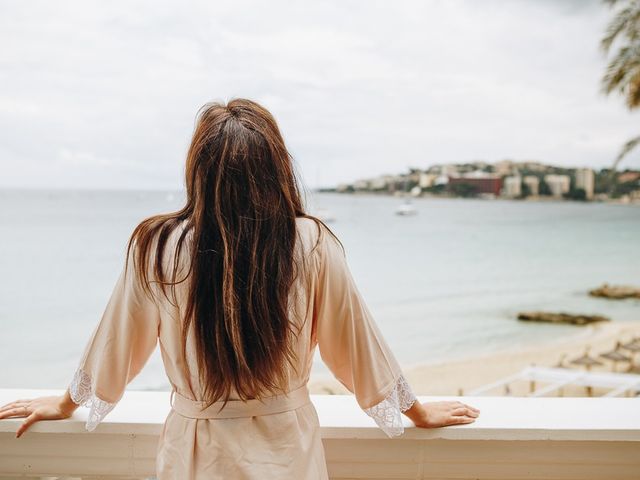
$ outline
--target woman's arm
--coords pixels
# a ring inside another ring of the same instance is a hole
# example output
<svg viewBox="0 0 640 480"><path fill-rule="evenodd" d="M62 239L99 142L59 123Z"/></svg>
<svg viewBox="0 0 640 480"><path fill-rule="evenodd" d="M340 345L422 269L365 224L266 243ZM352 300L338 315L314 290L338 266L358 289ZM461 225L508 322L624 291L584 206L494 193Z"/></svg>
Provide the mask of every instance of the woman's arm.
<svg viewBox="0 0 640 480"><path fill-rule="evenodd" d="M0 408L0 418L27 418L15 434L18 438L34 423L41 420L55 420L69 418L80 405L89 406L90 410L86 426L89 431L93 430L111 410L121 398L127 385L136 377L157 345L160 319L159 309L154 300L141 288L139 275L134 266L135 250L132 250L120 274L101 320L96 327L86 347L80 363L68 388L63 395L17 400Z"/></svg>
<svg viewBox="0 0 640 480"><path fill-rule="evenodd" d="M476 409L455 401L428 402L422 405L414 395L395 356L383 336L355 283L347 263L345 253L328 231L321 229L320 247L316 256L317 284L314 294L314 316L317 339L321 357L333 374L350 392L354 393L361 408L371 417L389 437L400 435L404 432L401 413L409 417L417 427L430 428L473 422L480 412Z"/></svg>

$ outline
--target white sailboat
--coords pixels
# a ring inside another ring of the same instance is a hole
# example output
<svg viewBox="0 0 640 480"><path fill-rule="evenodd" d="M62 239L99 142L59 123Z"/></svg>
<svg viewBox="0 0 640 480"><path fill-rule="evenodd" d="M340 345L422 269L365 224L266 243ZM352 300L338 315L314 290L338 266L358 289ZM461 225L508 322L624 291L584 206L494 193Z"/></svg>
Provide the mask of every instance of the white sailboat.
<svg viewBox="0 0 640 480"><path fill-rule="evenodd" d="M417 214L417 211L415 207L411 202L411 201L407 199L407 200L396 208L395 213L398 215L404 216L413 215Z"/></svg>
<svg viewBox="0 0 640 480"><path fill-rule="evenodd" d="M417 210L411 201L411 197L405 197L405 201L400 205L396 209L395 214L405 216L413 215L417 214ZM403 190L405 195L407 195L407 182L405 179L404 186Z"/></svg>

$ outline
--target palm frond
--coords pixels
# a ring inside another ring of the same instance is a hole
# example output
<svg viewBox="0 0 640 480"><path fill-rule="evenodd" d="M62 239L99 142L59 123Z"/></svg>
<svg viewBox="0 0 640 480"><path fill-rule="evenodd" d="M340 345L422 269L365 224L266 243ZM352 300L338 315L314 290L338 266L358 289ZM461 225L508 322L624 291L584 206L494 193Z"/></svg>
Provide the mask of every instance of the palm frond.
<svg viewBox="0 0 640 480"><path fill-rule="evenodd" d="M640 43L627 47L621 48L613 59L609 63L606 71L601 81L603 93L608 95L615 90L619 90L625 96L630 84L640 75ZM630 108L637 106L633 104Z"/></svg>
<svg viewBox="0 0 640 480"><path fill-rule="evenodd" d="M608 176L609 192L613 193L615 189L615 181L617 168L622 159L626 156L635 148L640 144L640 135L627 141L615 159L612 168L611 168Z"/></svg>
<svg viewBox="0 0 640 480"><path fill-rule="evenodd" d="M634 149L640 144L640 135L627 141L619 153L614 162L613 168L614 172L615 170L622 159L625 157Z"/></svg>
<svg viewBox="0 0 640 480"><path fill-rule="evenodd" d="M636 73L633 77L629 79L627 83L627 87L626 104L630 110L640 107L640 73Z"/></svg>
<svg viewBox="0 0 640 480"><path fill-rule="evenodd" d="M600 46L605 53L609 51L613 43L619 36L624 35L628 41L632 41L640 37L640 0L626 0L627 4L615 14L614 18L610 21L606 28L605 35L601 42ZM617 2L606 2L613 5Z"/></svg>
<svg viewBox="0 0 640 480"><path fill-rule="evenodd" d="M605 36L601 41L601 47L604 52L608 52L615 39L619 36L621 32L626 31L633 22L633 10L632 6L628 6L619 11L610 22L607 26Z"/></svg>

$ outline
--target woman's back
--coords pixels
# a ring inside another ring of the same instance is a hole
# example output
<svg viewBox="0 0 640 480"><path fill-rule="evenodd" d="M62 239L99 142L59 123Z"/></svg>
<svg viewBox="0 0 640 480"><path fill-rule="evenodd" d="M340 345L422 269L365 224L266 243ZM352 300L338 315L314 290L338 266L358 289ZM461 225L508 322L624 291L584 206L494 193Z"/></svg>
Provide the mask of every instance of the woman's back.
<svg viewBox="0 0 640 480"><path fill-rule="evenodd" d="M181 354L181 306L180 299L189 287L183 284L178 290L178 301L175 306L164 302L165 313L161 313L160 341L167 374L176 393L173 400L174 407L168 417L159 446L157 469L158 478L184 479L237 478L327 478L324 454L319 433L319 424L317 414L306 389L313 357L314 344L313 333L312 297L314 286L313 269L301 272L293 287L298 290L297 301L293 303L290 319L301 330L293 347L299 359L296 371L290 367L290 390L298 393L293 404L280 401L271 403L271 409L274 413L262 414L269 405L251 401L242 405L237 394L232 391L230 400L221 412L234 411L231 418L205 418L216 415L222 401L209 407L204 418L188 418L198 416L182 397L197 400L203 400L192 338L188 344L186 360ZM299 239L296 250L297 258L304 256L310 261L305 264L312 269L317 265L313 260L312 243L317 234L314 221L301 217L297 219ZM180 412L175 410L179 404Z"/></svg>
<svg viewBox="0 0 640 480"><path fill-rule="evenodd" d="M294 345L298 360L295 368L288 368L289 391L308 382L313 353L312 333L313 315L310 309L313 305L314 273L318 263L317 256L320 249L314 247L319 239L319 228L313 219L299 216L296 220L297 238L293 259L300 268L300 272L291 288L289 320L299 332ZM160 330L159 334L164 364L173 386L178 393L200 401L205 401L205 394L198 371L197 348L192 330L187 340L186 359L181 350L182 336L186 301L190 287L188 276L186 281L177 284L175 290L176 296L175 301L170 301L160 290L160 286L156 284L154 295L160 305ZM175 258L175 243L182 232L182 228L174 231L167 241L163 262L166 269L172 268ZM192 249L189 243L178 260L179 267L177 278L188 271L189 259ZM240 399L238 393L232 390L229 399ZM283 389L288 387L282 384Z"/></svg>
<svg viewBox="0 0 640 480"><path fill-rule="evenodd" d="M193 341L187 342L186 357L181 354L183 301L189 288L187 283L178 285L175 299L160 295L148 296L142 290L136 275L121 275L105 313L86 350L70 390L75 401L92 406L87 428L93 430L120 398L125 387L140 370L155 347L158 338L167 375L174 390L172 397L173 407L168 417L159 442L157 472L159 479L257 478L327 478L317 414L306 389L316 345L324 361L338 379L355 395L359 404L390 436L402 433L400 413L409 408L415 399L403 376L399 366L376 326L353 281L340 246L326 227L309 218L299 217L296 221L298 238L295 258L305 257L304 266L293 285L290 319L300 329L294 348L299 360L295 368L290 369L290 392L295 392L291 399L279 396L242 402L233 394L225 406L222 401L205 408ZM180 236L177 230L167 243L167 252L173 251L171 243ZM174 261L169 254L164 260L168 266Z"/></svg>

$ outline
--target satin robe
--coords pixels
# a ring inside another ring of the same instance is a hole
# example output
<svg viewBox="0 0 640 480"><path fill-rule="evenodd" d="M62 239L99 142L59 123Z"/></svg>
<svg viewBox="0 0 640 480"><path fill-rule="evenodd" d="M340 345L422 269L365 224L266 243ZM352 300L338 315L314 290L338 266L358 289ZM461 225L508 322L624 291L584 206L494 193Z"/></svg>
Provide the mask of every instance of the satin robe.
<svg viewBox="0 0 640 480"><path fill-rule="evenodd" d="M323 361L338 380L353 393L360 407L390 436L403 434L400 413L408 408L416 398L404 378L400 366L381 333L356 286L340 244L323 228L310 219L298 217L295 255L306 258L306 267L291 290L299 293L292 303L290 320L300 327L296 348L299 360L298 372L290 371L290 390L307 385L316 346ZM158 445L156 467L158 480L267 479L328 479L327 470L316 408L309 402L295 409L278 413L237 418L188 418L171 409L166 419ZM92 431L120 400L127 385L141 370L158 343L168 379L176 393L187 399L202 400L202 389L198 377L192 338L187 343L187 359L181 353L182 315L187 282L178 287L176 307L157 291L149 297L142 289L131 256L116 284L103 316L87 345L69 388L73 399L91 409L86 427ZM173 265L172 253L179 233L180 228L170 235L164 257L165 266Z"/></svg>

